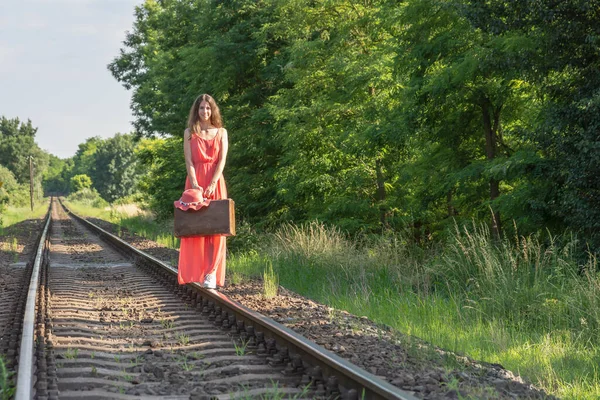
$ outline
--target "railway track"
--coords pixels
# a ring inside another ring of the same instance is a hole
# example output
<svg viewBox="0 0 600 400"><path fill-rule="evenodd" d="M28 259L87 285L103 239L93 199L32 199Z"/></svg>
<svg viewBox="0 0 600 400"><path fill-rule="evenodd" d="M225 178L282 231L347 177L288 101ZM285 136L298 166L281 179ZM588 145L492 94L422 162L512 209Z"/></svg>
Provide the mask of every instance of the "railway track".
<svg viewBox="0 0 600 400"><path fill-rule="evenodd" d="M408 394L342 359L275 322L232 301L217 291L204 289L195 284L182 286L177 284L175 269L131 246L98 227L74 215L53 199L49 218L36 258L23 273L31 276L22 328L17 374L17 399L126 399L130 398L193 399L249 399L253 398L340 399L415 399Z"/></svg>

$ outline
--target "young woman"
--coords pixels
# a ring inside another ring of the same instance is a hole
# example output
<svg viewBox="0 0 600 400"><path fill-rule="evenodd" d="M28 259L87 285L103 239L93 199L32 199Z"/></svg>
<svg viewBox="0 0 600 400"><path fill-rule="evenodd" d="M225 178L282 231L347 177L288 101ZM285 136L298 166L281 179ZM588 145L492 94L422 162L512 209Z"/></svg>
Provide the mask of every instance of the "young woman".
<svg viewBox="0 0 600 400"><path fill-rule="evenodd" d="M194 102L190 110L187 128L184 133L184 151L187 173L185 189L195 189L202 190L204 198L211 199L227 199L227 192L222 173L225 165L228 148L228 142L227 131L223 127L219 109L214 99L209 94L202 94ZM178 280L180 284L195 282L203 282L205 287L213 289L224 284L225 274L226 237L218 235L210 236L181 238L178 271Z"/></svg>

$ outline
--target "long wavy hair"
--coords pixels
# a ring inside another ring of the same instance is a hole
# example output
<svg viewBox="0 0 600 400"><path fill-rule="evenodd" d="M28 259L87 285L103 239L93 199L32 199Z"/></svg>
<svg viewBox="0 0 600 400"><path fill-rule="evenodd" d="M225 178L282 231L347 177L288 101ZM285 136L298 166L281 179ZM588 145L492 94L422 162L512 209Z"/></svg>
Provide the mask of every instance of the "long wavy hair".
<svg viewBox="0 0 600 400"><path fill-rule="evenodd" d="M200 132L200 119L198 113L199 107L202 101L206 101L210 105L211 109L211 114L210 121L213 126L221 129L223 125L219 108L212 96L206 94L202 94L196 98L190 110L188 120L188 124L187 126L191 134Z"/></svg>

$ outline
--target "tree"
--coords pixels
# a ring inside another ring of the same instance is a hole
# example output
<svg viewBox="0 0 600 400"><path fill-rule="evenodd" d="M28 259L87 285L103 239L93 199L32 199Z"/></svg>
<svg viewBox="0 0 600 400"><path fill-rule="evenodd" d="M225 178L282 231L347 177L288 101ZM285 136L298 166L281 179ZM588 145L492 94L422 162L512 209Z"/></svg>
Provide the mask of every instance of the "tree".
<svg viewBox="0 0 600 400"><path fill-rule="evenodd" d="M600 162L598 155L600 147L600 91L600 53L598 49L600 6L600 0L538 1L517 0L509 2L508 1L469 1L469 18L476 27L491 35L502 36L518 34L536 39L537 45L528 52L530 62L523 63L525 72L539 83L541 109L539 121L529 134L544 159L544 180L552 184L546 184L545 196L538 201L538 206L552 217L562 220L565 225L575 229L584 229L587 238L596 237L600 240ZM484 20L496 21L494 24L484 24Z"/></svg>
<svg viewBox="0 0 600 400"><path fill-rule="evenodd" d="M313 3L298 1L279 7L278 23L268 29L284 37L288 45L286 49L285 83L267 105L276 119L277 135L282 142L283 152L276 177L278 194L282 199L282 216L298 221L315 218L335 223L350 231L379 229L388 225L388 216L391 202L388 193L394 189L395 165L404 142L402 127L394 126L390 120L390 110L397 106L399 99L394 95L401 83L392 78L394 54L387 43L391 35L382 25L385 2L379 1L360 3L348 1Z"/></svg>
<svg viewBox="0 0 600 400"><path fill-rule="evenodd" d="M104 143L104 139L98 136L88 138L82 143L78 145L78 149L73 157L73 166L71 171L73 175L84 174L89 174L95 169L95 158L98 148Z"/></svg>
<svg viewBox="0 0 600 400"><path fill-rule="evenodd" d="M252 0L210 1L147 1L136 9L136 20L122 50L109 66L116 79L133 92L132 103L138 136L153 140L140 152L153 176L143 182L155 210L166 216L173 197L182 189L185 176L180 143L189 107L196 95L208 91L220 102L231 144L225 175L241 216L265 228L290 219L297 222L315 218L337 224L352 232L398 228L410 222L418 238L420 230L438 231L456 219L492 219L494 231L499 234L502 220L515 220L522 234L548 225L593 226L598 185L595 171L597 75L585 65L597 66L595 11L581 1L417 0L401 3L389 0L364 1ZM565 185L558 190L545 178L549 174ZM168 193L157 189L155 181L166 184ZM542 57L550 49L556 57ZM576 24L570 16L582 14Z"/></svg>
<svg viewBox="0 0 600 400"><path fill-rule="evenodd" d="M141 140L135 151L136 156L145 172L140 178L139 188L145 195L146 201L160 219L172 218L173 212L173 202L179 198L183 190L187 174L184 159L181 150L183 146L182 138L170 138L168 139L145 139Z"/></svg>
<svg viewBox="0 0 600 400"><path fill-rule="evenodd" d="M134 135L130 135L117 133L114 137L101 141L98 146L94 156L94 167L90 172L90 176L96 189L104 199L110 202L123 197L133 194L136 189L136 185L139 179L138 163L134 153L135 146Z"/></svg>
<svg viewBox="0 0 600 400"><path fill-rule="evenodd" d="M134 92L132 101L139 133L146 136L157 134L181 137L189 106L199 93L210 92L221 104L227 127L230 131L231 149L225 174L232 194L244 212L243 216L263 225L269 225L285 220L317 217L344 223L353 230L367 221L377 227L385 218L385 187L390 184L393 173L390 165L395 148L384 138L391 132L383 119L395 100L390 95L396 86L390 78L391 56L381 45L386 34L379 28L381 1L358 6L351 1L337 1L326 4L303 1L265 1L236 0L225 2L148 2L137 8L134 27L119 55L108 67L114 76ZM322 107L323 118L313 121L309 115L315 107ZM334 78L320 82L319 68Z"/></svg>
<svg viewBox="0 0 600 400"><path fill-rule="evenodd" d="M439 2L428 0L415 0L408 4L398 23L408 26L400 37L398 55L398 73L410 75L411 80L404 94L410 101L403 113L410 115L411 124L420 130L423 140L429 143L431 159L444 163L440 166L445 172L445 178L436 185L441 190L435 197L447 199L449 217L457 208L451 204L454 196L463 194L470 186L479 194L485 178L489 188L488 202L475 195L469 208L485 213L492 209L492 230L499 236L501 219L499 208L502 181L510 178L507 166L514 162L509 159L516 154L515 147L523 140L518 137L519 126L527 122L526 111L533 112L530 84L522 79L522 62L525 57L524 50L533 46L526 37L509 35L498 37L474 29L467 19L459 13L462 2ZM483 203L486 207L478 207L475 203Z"/></svg>
<svg viewBox="0 0 600 400"><path fill-rule="evenodd" d="M34 180L38 185L41 181L43 173L47 168L48 162L48 154L38 147L35 141L35 136L38 128L34 128L30 120L25 123L21 122L18 118L8 119L3 116L0 119L0 157L1 163L11 171L19 183L29 183L30 178L29 165L29 157L33 157L35 166L34 173Z"/></svg>
<svg viewBox="0 0 600 400"><path fill-rule="evenodd" d="M197 95L206 92L211 93L220 103L226 126L230 133L231 150L225 173L227 179L230 175L229 189L240 205L240 218L252 216L257 220L271 210L275 196L274 175L280 148L274 136L269 134L272 130L272 118L263 105L269 95L274 93L278 86L277 81L281 75L279 41L263 32L262 25L274 21L273 9L279 2L258 2L247 0L235 0L221 3L176 1L168 2L148 2L136 8L136 20L120 54L109 66L112 73L127 88L133 90L132 107L136 120L134 124L139 135L149 137L156 135L177 138L182 138L189 108ZM164 182L169 178L181 175L179 162L162 164L156 171L164 174L157 178ZM182 148L172 150L183 160ZM167 200L156 198L156 205ZM182 190L184 180L176 182Z"/></svg>
<svg viewBox="0 0 600 400"><path fill-rule="evenodd" d="M92 187L92 182L91 178L87 175L83 174L78 174L80 175L76 175L72 178L71 179L70 183L72 191L73 192L77 192L83 189L87 189Z"/></svg>
<svg viewBox="0 0 600 400"><path fill-rule="evenodd" d="M18 184L11 171L7 168L1 165L0 166L0 214L8 202L9 204L10 196L11 192L18 189Z"/></svg>

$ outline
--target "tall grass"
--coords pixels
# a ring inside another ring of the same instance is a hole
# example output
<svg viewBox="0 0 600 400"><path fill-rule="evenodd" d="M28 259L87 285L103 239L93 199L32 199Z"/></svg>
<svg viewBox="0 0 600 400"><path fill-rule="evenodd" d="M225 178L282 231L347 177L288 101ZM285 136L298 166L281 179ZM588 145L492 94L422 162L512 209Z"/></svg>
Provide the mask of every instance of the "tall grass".
<svg viewBox="0 0 600 400"><path fill-rule="evenodd" d="M512 240L505 239L498 243L493 240L486 226L474 226L470 229L457 227L444 255L433 264L435 277L447 281L448 293L469 301L470 306L462 314L475 313L500 319L516 329L527 331L552 332L563 330L577 336L580 343L592 343L598 340L600 322L598 310L600 297L596 258L590 256L585 264L580 265L574 257L575 237L563 241L548 235L546 244L541 243L539 236L517 237Z"/></svg>
<svg viewBox="0 0 600 400"><path fill-rule="evenodd" d="M598 398L600 394L600 378L599 371L600 277L597 271L597 260L591 256L581 264L574 253L577 237L557 237L537 235L494 240L486 226L456 227L446 244L424 251L399 237L384 237L349 241L338 229L315 223L299 226L286 225L273 235L261 251L234 258L230 264L233 273L257 274L255 264L264 265L265 259L272 260L274 269L282 285L335 307L369 317L444 348L490 362L498 363L518 373L549 392L565 398Z"/></svg>
<svg viewBox="0 0 600 400"><path fill-rule="evenodd" d="M279 283L278 276L274 273L272 262L268 261L265 268L263 272L263 296L269 299L277 296L278 292Z"/></svg>

